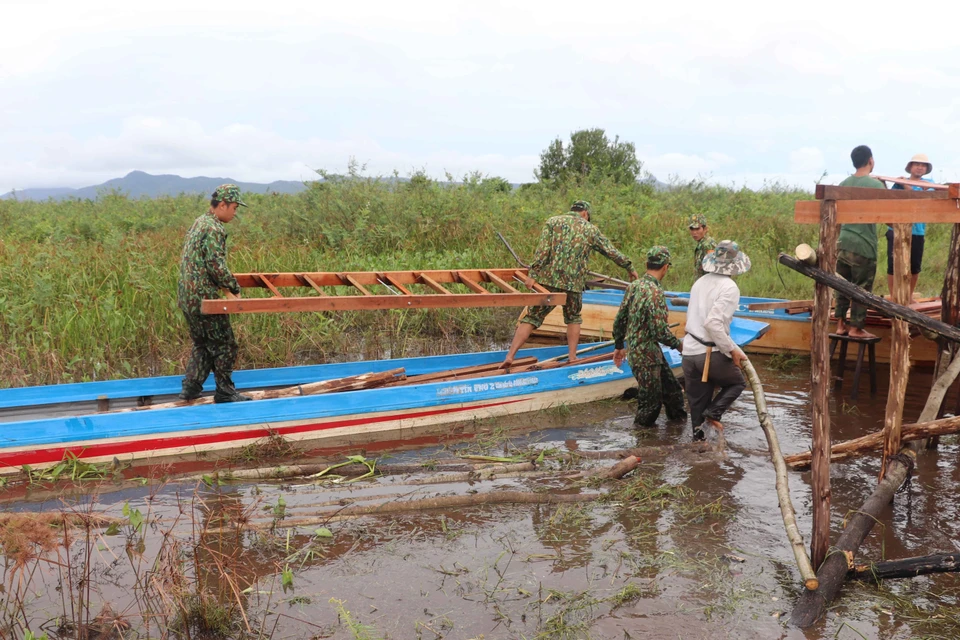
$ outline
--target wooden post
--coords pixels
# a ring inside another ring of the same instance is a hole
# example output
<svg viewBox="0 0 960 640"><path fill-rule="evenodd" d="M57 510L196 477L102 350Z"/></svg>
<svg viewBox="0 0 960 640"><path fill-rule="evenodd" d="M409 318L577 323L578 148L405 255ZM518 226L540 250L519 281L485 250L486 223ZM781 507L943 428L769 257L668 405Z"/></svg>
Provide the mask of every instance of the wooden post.
<svg viewBox="0 0 960 640"><path fill-rule="evenodd" d="M947 263L941 295L941 321L952 326L960 325L960 224L954 224L949 249L947 253ZM936 365L934 379L941 373L941 369L949 365L950 361L957 356L957 348L941 338L938 342L938 357ZM945 411L946 403L946 397L937 416L942 416ZM960 395L958 395L954 412L960 411ZM933 438L930 444L935 447L939 439Z"/></svg>
<svg viewBox="0 0 960 640"><path fill-rule="evenodd" d="M888 460L900 452L903 408L910 367L909 352L910 339L908 323L902 320L893 320L890 368L890 384L887 399L884 427L884 448L879 480L883 480ZM892 298L895 303L906 306L910 304L910 291L909 287L910 271L911 224L894 224L893 229L894 242L893 253L893 285Z"/></svg>
<svg viewBox="0 0 960 640"><path fill-rule="evenodd" d="M811 482L812 487L813 515L811 542L811 562L814 567L819 567L825 559L829 547L830 529L830 452L831 448L829 404L830 382L829 326L832 303L832 291L828 286L816 282L812 315L811 360L812 441ZM829 273L835 273L839 229L836 223L836 200L823 200L821 204L821 214L817 263L821 268Z"/></svg>

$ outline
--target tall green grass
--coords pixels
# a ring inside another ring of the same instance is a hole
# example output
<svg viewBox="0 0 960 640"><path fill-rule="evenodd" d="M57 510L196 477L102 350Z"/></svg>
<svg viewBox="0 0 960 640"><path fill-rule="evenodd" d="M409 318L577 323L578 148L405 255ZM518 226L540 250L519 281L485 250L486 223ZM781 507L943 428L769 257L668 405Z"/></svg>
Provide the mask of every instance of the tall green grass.
<svg viewBox="0 0 960 640"><path fill-rule="evenodd" d="M713 237L736 239L753 260L753 270L739 280L744 295L808 298L813 288L807 280L776 265L776 253L816 239L816 229L792 223L793 202L811 195L771 186L761 191L738 190L692 182L658 193L646 186L592 185L574 189L550 189L534 184L506 193L498 182L471 176L453 187L421 179L402 184L362 178L313 184L300 195L245 195L249 206L229 227L229 264L234 271L368 270L512 266L512 259L494 235L501 230L522 256L531 257L543 222L548 216L567 210L572 199L588 199L594 206L593 221L639 265L651 245L664 244L674 252L676 266L664 284L671 289L687 289L692 281L692 244L684 221L691 212L707 213ZM0 200L0 364L4 386L181 373L189 348L185 324L176 306L176 282L182 237L194 218L207 209L207 199L193 196L132 200L117 194L104 194L95 201L27 202ZM480 348L509 339L517 310L449 310L243 315L233 319L241 345L240 368L436 351L467 338ZM918 288L926 293L939 292L950 229L936 225L929 230L924 271ZM621 269L597 255L593 269L623 278Z"/></svg>

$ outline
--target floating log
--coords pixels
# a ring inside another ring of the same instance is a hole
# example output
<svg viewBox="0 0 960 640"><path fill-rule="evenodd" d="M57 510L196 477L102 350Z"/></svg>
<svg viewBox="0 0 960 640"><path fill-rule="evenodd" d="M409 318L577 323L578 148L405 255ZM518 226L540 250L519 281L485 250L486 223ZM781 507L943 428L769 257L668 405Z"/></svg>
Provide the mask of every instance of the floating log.
<svg viewBox="0 0 960 640"><path fill-rule="evenodd" d="M934 573L960 572L960 555L955 554L940 554L923 556L891 561L878 562L867 565L856 565L848 577L853 579L878 581L883 579L908 578Z"/></svg>
<svg viewBox="0 0 960 640"><path fill-rule="evenodd" d="M243 393L255 400L272 399L320 394L373 388L385 385L390 382L402 380L406 377L404 367L381 372L376 372L277 389L258 391L247 391ZM121 411L140 411L169 408L204 405L214 403L213 396L206 396L190 401L179 401L150 405L128 409Z"/></svg>
<svg viewBox="0 0 960 640"><path fill-rule="evenodd" d="M790 544L806 589L813 590L818 588L819 583L807 553L805 545L797 524L795 511L790 497L787 474L787 470L774 426L768 414L762 385L755 369L749 360L744 360L741 365L753 392L758 418L767 440L771 459L774 466L776 477L776 488L780 510Z"/></svg>
<svg viewBox="0 0 960 640"><path fill-rule="evenodd" d="M885 317L899 319L935 333L952 342L960 342L960 328L954 327L934 319L928 316L865 291L837 275L829 273L817 267L811 267L791 256L781 253L779 257L780 263L828 287L838 291L853 300L876 311Z"/></svg>

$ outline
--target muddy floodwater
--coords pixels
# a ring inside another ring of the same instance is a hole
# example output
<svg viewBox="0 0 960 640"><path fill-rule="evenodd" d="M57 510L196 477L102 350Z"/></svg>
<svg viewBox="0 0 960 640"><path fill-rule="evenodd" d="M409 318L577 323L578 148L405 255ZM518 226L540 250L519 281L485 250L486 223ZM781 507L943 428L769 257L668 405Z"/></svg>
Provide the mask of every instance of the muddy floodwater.
<svg viewBox="0 0 960 640"><path fill-rule="evenodd" d="M96 511L118 518L118 525L75 535L69 552L48 551L60 564L39 560L20 592L20 611L35 634L73 638L80 605L110 623L115 637L214 637L451 639L534 638L960 638L960 583L955 573L877 583L847 583L821 624L804 632L785 625L801 586L777 504L772 468L749 389L726 416L726 447L722 454L681 452L643 461L636 473L612 486L575 482L556 474L437 484L415 484L440 472L333 483L323 478L221 483L209 471L206 480L160 481L160 471L119 485L106 481L95 495L64 488L7 488L4 511ZM477 437L391 453L382 463L445 461L464 454L498 456L545 451L540 468L563 470L563 455L572 451L619 449L690 441L690 424L661 418L655 428L637 431L632 424L635 402L614 400L480 423ZM922 455L911 482L897 496L860 551L861 562L957 551L960 486L957 438L946 437L937 451ZM324 516L291 529L289 523L350 505L494 491L614 492L604 500L566 504L487 506L343 519ZM805 359L783 369L754 356L784 453L807 450L810 436L809 365ZM857 437L882 427L888 369L879 367L880 393L871 399L865 378L858 403L849 400L850 373L842 394L833 394L833 440ZM846 514L859 507L877 481L878 455L834 464L832 479L834 541ZM791 472L790 486L801 529L809 543L811 500L808 473ZM913 373L903 420L911 423L919 414L929 386L929 373ZM8 556L4 577L4 625L14 616L10 582L15 573ZM596 468L615 461L589 461Z"/></svg>

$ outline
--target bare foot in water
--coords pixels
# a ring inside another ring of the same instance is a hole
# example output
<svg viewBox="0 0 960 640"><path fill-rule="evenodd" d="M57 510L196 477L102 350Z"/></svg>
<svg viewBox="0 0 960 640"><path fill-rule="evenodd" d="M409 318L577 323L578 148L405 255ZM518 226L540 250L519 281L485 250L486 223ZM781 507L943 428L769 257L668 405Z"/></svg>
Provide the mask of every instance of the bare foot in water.
<svg viewBox="0 0 960 640"><path fill-rule="evenodd" d="M720 422L711 418L705 418L705 423L711 426L719 432L723 432L724 428L723 424Z"/></svg>
<svg viewBox="0 0 960 640"><path fill-rule="evenodd" d="M854 338L876 338L877 336L862 329L854 327L849 330L848 335Z"/></svg>

